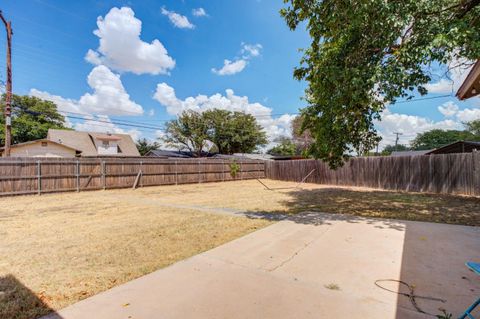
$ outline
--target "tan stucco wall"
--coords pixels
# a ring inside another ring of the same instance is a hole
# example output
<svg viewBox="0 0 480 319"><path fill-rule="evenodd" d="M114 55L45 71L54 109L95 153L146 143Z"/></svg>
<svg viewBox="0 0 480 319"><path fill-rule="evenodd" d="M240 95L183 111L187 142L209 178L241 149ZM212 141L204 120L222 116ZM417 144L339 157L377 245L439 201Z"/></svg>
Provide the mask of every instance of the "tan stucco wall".
<svg viewBox="0 0 480 319"><path fill-rule="evenodd" d="M37 143L12 147L11 150L11 157L71 157L75 157L75 150L67 148L57 144L47 142L47 146L42 146L42 142L37 142Z"/></svg>

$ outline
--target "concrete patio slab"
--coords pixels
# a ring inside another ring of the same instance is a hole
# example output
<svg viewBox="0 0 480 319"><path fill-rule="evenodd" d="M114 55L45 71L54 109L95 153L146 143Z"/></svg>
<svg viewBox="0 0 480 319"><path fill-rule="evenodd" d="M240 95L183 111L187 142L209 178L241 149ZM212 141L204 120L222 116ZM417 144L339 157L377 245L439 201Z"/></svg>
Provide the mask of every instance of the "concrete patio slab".
<svg viewBox="0 0 480 319"><path fill-rule="evenodd" d="M480 295L480 277L476 276L463 265L466 260L480 261L480 229L475 227L370 219L339 215L311 213L280 222L234 241L84 300L47 317L68 319L111 318L280 318L432 318L426 314L419 313L406 297L379 288L374 284L377 279L393 279L405 281L415 286L415 294L444 299L445 303L426 299L417 299L418 307L427 313L438 314L441 307L456 316ZM398 292L398 282L385 282L384 287Z"/></svg>

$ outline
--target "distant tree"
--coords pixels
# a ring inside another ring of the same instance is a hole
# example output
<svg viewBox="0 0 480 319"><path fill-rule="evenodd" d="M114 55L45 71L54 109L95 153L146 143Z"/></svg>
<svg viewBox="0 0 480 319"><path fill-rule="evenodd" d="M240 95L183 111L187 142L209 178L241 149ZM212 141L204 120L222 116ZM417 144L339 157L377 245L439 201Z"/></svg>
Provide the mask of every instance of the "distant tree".
<svg viewBox="0 0 480 319"><path fill-rule="evenodd" d="M46 138L49 129L67 129L65 119L58 111L55 103L37 98L38 97L13 95L12 98L12 143L15 144L39 139ZM0 101L1 116L0 117L0 144L4 146L5 124L4 112L5 104L5 95L3 95Z"/></svg>
<svg viewBox="0 0 480 319"><path fill-rule="evenodd" d="M219 153L222 154L245 153L250 153L256 150L260 146L267 144L266 134L258 123L253 115L242 113L244 112L232 112L227 110L215 109L211 109L202 113L203 118L208 127L208 139L216 146Z"/></svg>
<svg viewBox="0 0 480 319"><path fill-rule="evenodd" d="M311 40L309 47L305 48L298 67L294 71L294 78L307 81L308 85L304 96L308 105L302 112L304 119L304 127L311 131L314 141L308 149L309 153L328 162L332 168L340 167L352 153L363 154L377 145L380 139L374 126L388 103L394 103L399 98L412 98L417 92L423 95L427 93L425 85L432 80L430 66L437 65L445 66L451 61L476 61L480 55L480 0L413 0L391 1L380 0L358 1L330 0L284 0L285 6L280 12L290 30L306 28Z"/></svg>
<svg viewBox="0 0 480 319"><path fill-rule="evenodd" d="M209 127L202 114L189 110L184 112L175 120L173 120L166 123L166 136L160 139L168 145L174 147L180 150L188 150L198 157L202 157L202 152L208 143L209 134L208 133Z"/></svg>
<svg viewBox="0 0 480 319"><path fill-rule="evenodd" d="M466 130L476 136L480 137L480 119L479 119L477 120L476 120L464 123Z"/></svg>
<svg viewBox="0 0 480 319"><path fill-rule="evenodd" d="M426 150L438 148L452 143L461 140L471 140L476 141L480 140L480 136L475 135L469 131L449 130L445 130L435 129L423 133L417 134L416 138L412 141L411 145L413 150Z"/></svg>
<svg viewBox="0 0 480 319"><path fill-rule="evenodd" d="M160 149L160 143L156 142L157 141L151 142L149 141L145 138L137 140L136 145L137 148L139 152L142 156L148 153L149 151L158 149L159 147Z"/></svg>
<svg viewBox="0 0 480 319"><path fill-rule="evenodd" d="M281 137L275 142L278 142L278 144L267 151L268 154L275 155L283 155L288 156L299 155L298 152L297 146L293 141L291 138L285 137Z"/></svg>
<svg viewBox="0 0 480 319"><path fill-rule="evenodd" d="M381 155L390 155L392 152L397 151L405 151L409 150L409 147L405 145L401 144L396 145L398 146L392 145L386 145L383 150L382 149Z"/></svg>
<svg viewBox="0 0 480 319"><path fill-rule="evenodd" d="M296 151L297 155L305 154L309 148L314 143L314 139L309 129L308 129L303 126L304 120L303 116L296 116L292 122L292 134L293 138L292 140L296 147Z"/></svg>

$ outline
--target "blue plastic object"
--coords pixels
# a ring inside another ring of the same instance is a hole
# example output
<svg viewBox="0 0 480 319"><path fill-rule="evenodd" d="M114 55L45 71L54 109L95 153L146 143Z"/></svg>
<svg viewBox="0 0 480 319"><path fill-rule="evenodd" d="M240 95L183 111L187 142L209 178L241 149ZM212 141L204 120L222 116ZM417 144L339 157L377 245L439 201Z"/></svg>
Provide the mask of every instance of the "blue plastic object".
<svg viewBox="0 0 480 319"><path fill-rule="evenodd" d="M471 319L476 319L472 316L471 312L479 305L480 305L480 298L474 302L459 318L459 319L463 319L467 318L467 317ZM466 262L466 265L467 267L478 275L480 275L480 263L470 262Z"/></svg>

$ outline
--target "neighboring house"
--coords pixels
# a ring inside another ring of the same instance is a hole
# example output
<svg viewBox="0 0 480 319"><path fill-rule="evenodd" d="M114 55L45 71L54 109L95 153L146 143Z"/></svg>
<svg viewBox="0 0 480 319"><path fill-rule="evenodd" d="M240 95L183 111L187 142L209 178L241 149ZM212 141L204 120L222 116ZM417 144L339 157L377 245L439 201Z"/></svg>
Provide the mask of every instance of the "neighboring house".
<svg viewBox="0 0 480 319"><path fill-rule="evenodd" d="M480 151L480 142L472 141L458 141L430 151L425 155L438 154L463 153L470 153L474 151L475 150Z"/></svg>
<svg viewBox="0 0 480 319"><path fill-rule="evenodd" d="M172 158L194 158L194 156L192 152L182 151L170 150L166 150L159 149L155 150L152 150L146 153L144 156L149 157Z"/></svg>
<svg viewBox="0 0 480 319"><path fill-rule="evenodd" d="M11 146L11 157L51 157L72 158L81 155L81 151L71 147L55 142L45 139L36 140L12 145ZM4 148L0 148L0 154L3 155Z"/></svg>
<svg viewBox="0 0 480 319"><path fill-rule="evenodd" d="M471 70L458 90L456 95L460 100L464 100L475 96L480 94L480 60L478 60Z"/></svg>
<svg viewBox="0 0 480 319"><path fill-rule="evenodd" d="M110 156L121 157L138 157L140 155L133 140L129 134L117 134L88 132L82 132L70 130L49 129L47 136L48 141L49 140L81 151L81 156L86 157Z"/></svg>
<svg viewBox="0 0 480 319"><path fill-rule="evenodd" d="M411 156L424 155L433 150L415 150L417 151L412 150L409 150L405 151L393 151L391 154L391 156L397 157L398 156Z"/></svg>

